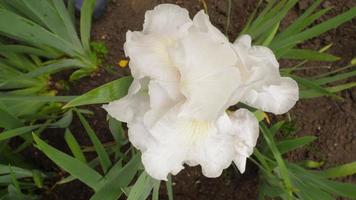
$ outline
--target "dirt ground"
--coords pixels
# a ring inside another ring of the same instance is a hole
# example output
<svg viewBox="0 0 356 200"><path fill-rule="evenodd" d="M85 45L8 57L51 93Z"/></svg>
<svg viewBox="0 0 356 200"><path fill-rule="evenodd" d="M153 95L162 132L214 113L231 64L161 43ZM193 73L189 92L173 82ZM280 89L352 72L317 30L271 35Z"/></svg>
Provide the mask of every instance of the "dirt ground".
<svg viewBox="0 0 356 200"><path fill-rule="evenodd" d="M317 141L310 147L289 154L288 159L296 161L308 159L325 162L325 167L356 161L356 88L340 93L345 101L337 101L327 98L300 101L291 112L292 119L296 121L298 130L296 135L313 135L318 136ZM151 9L156 5L167 2L175 3L190 10L191 17L204 6L200 0L178 0L174 1L142 0L109 0L107 11L102 17L94 22L92 33L94 40L105 42L109 50L105 66L115 71L110 73L102 69L96 77L83 79L71 84L70 94L81 94L89 90L119 77L129 74L129 68L117 68L117 62L125 57L123 50L123 45L125 41L125 34L127 30L141 30L145 11ZM257 188L258 184L257 169L250 163L246 174L240 175L231 166L220 178L212 179L203 177L199 167L189 168L183 171L173 179L175 200L249 200L257 198ZM343 58L340 62L333 63L329 70L344 66L356 55L356 20L343 24L339 29L331 31L301 46L316 49L332 42L334 45L330 52ZM228 34L232 42L246 22L249 15L254 9L257 4L257 0L233 0L231 24ZM57 187L49 194L43 199L63 199L70 200L89 199L93 191L77 181L66 185ZM228 5L226 0L205 0L212 23L217 26L220 30L225 31ZM95 113L95 117L90 118L91 125L103 141L110 141L111 139L105 120L105 112L98 106L89 106ZM322 3L321 7L335 6L323 20L340 13L356 5L355 0L329 0ZM28 157L37 161L41 168L48 170L58 170L40 153L33 148L26 153ZM63 150L68 151L64 144L62 133L51 132L43 135L53 145ZM290 23L293 19L305 10L311 0L301 0L298 4L286 18L283 25ZM78 122L73 124L72 131L82 145L90 144ZM300 72L305 75L314 75L326 70L308 70ZM344 181L356 183L356 176L344 178ZM288 67L289 62L281 62L282 67ZM324 63L311 63L310 66L319 66ZM163 191L160 199L167 199Z"/></svg>

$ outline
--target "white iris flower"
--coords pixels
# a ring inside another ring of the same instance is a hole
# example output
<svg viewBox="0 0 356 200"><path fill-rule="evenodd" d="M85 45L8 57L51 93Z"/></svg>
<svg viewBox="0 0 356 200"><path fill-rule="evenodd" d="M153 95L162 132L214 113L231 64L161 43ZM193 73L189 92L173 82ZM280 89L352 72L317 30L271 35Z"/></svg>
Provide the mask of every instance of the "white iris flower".
<svg viewBox="0 0 356 200"><path fill-rule="evenodd" d="M142 152L142 162L147 172L153 177L160 180L166 180L168 173L175 175L184 168L184 163L192 166L201 165L203 174L208 177L218 177L233 161L241 172L245 171L246 159L253 153L253 149L256 144L259 132L258 122L252 113L245 109L240 109L234 112L226 111L232 105L242 102L259 109L277 114L282 114L292 108L298 99L298 87L296 81L279 75L279 65L272 51L265 47L257 46L251 46L251 38L247 35L243 35L232 44L228 40L221 32L210 23L209 18L203 11L198 12L192 21L187 10L173 4L162 4L146 12L143 31L127 32L125 47L125 53L130 59L130 67L134 80L129 90L128 95L121 99L110 103L104 107L111 116L128 124L128 133L130 142Z"/></svg>

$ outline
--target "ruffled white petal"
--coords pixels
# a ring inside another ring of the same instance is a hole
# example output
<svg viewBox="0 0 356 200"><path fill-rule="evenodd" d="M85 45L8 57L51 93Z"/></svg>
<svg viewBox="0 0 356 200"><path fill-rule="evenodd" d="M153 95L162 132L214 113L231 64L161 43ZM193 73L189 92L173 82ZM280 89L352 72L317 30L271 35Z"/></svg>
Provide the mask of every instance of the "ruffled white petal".
<svg viewBox="0 0 356 200"><path fill-rule="evenodd" d="M184 35L186 30L191 26L192 22L190 18L189 19L189 14L187 10L173 4L161 4L157 6L152 10L145 12L145 21L143 27L143 33L147 34L156 33L166 36L170 36L179 37L180 35Z"/></svg>
<svg viewBox="0 0 356 200"><path fill-rule="evenodd" d="M228 39L226 38L224 34L219 31L216 27L212 25L209 19L209 16L202 10L195 15L193 21L193 25L190 29L190 31L208 34L210 36L210 40L214 40L216 42L225 42L229 43Z"/></svg>
<svg viewBox="0 0 356 200"><path fill-rule="evenodd" d="M279 71L279 65L272 51L266 47L258 46L251 46L251 39L248 35L243 35L235 41L236 42L232 45L239 58L237 63L237 67L240 71L242 75L244 84L236 90L230 102L236 102L241 101L251 106L267 112L271 112L275 114L282 114L288 112L295 104L299 96L299 91L297 83L292 79L285 77L281 77Z"/></svg>
<svg viewBox="0 0 356 200"><path fill-rule="evenodd" d="M232 161L235 156L235 152L231 135L229 133L231 130L231 122L225 113L214 123L211 128L214 132L199 140L195 142L192 150L189 155L188 165L190 163L196 164L194 163L200 164L203 172L204 176L212 178L218 177L222 174L223 170L230 166Z"/></svg>
<svg viewBox="0 0 356 200"><path fill-rule="evenodd" d="M229 133L231 130L231 125L229 117L225 114L216 122L212 122L193 120L186 118L178 117L176 113L181 108L178 104L156 123L154 127L150 129L150 132L156 142L145 151L142 158L145 168L151 176L164 180L169 173L176 174L181 170L184 163L194 166L198 164L202 167L203 174L208 177L217 177L221 175L222 171L230 165L235 155L235 150L231 138L233 137Z"/></svg>
<svg viewBox="0 0 356 200"><path fill-rule="evenodd" d="M149 108L149 97L147 92L147 79L134 79L134 80L129 89L128 94L124 97L118 100L111 102L107 105L103 105L103 107L108 113L112 117L119 121L130 123L134 121L138 117L142 116Z"/></svg>
<svg viewBox="0 0 356 200"><path fill-rule="evenodd" d="M134 147L142 151L146 151L148 147L153 145L155 141L154 140L144 123L142 118L138 118L134 121L128 124L128 134L129 140Z"/></svg>
<svg viewBox="0 0 356 200"><path fill-rule="evenodd" d="M236 47L234 48L238 48L249 49L251 47L252 37L246 34L245 35L241 35L241 36L237 38L233 44Z"/></svg>
<svg viewBox="0 0 356 200"><path fill-rule="evenodd" d="M180 114L183 116L189 116L193 118L210 121L217 118L223 112L232 93L239 85L240 76L239 71L234 65L237 60L237 58L233 50L228 42L214 40L210 33L205 33L197 32L194 30L185 37L181 39L178 46L172 54L175 64L178 68L181 76L180 81L180 87L181 91L187 99Z"/></svg>
<svg viewBox="0 0 356 200"><path fill-rule="evenodd" d="M258 121L253 114L246 109L240 109L236 111L229 114L232 124L232 130L231 134L233 135L234 148L236 152L234 159L234 161L238 168L242 174L245 170L246 160L253 152L253 150L257 142L258 137L259 133L259 128Z"/></svg>
<svg viewBox="0 0 356 200"><path fill-rule="evenodd" d="M145 35L140 32L132 32L128 31L126 37L126 41L124 45L125 53L130 59L130 67L132 74L134 78L138 78L147 77L160 80L171 81L177 81L179 77L177 70L172 63L170 58L168 54L168 49L174 45L176 41L168 37L163 37L156 34Z"/></svg>
<svg viewBox="0 0 356 200"><path fill-rule="evenodd" d="M185 159L187 150L183 147L178 145L178 143L172 140L173 141L168 142L164 144L157 143L156 145L151 145L150 148L143 152L142 157L142 162L148 174L154 178L158 180L167 180L167 177L170 173L174 175L178 173L184 168L183 165L184 157Z"/></svg>
<svg viewBox="0 0 356 200"><path fill-rule="evenodd" d="M260 109L267 112L271 112L275 114L282 114L288 112L296 103L299 98L299 93L298 84L292 79L288 77L283 77L281 78L267 83L261 87L257 88L253 88L246 92L245 95L241 101L247 104Z"/></svg>
<svg viewBox="0 0 356 200"><path fill-rule="evenodd" d="M179 172L183 168L183 164L189 149L189 145L187 145L183 132L184 128L184 122L178 119L175 114L180 106L176 106L165 114L159 121L156 122L152 128L149 129L150 133L156 142L152 145L148 147L147 151L144 151L142 155L142 161L145 168L148 173L153 177L159 180L166 180L169 173L175 174ZM155 117L154 115L147 115L144 117L148 118L152 116ZM150 119L145 119L148 121L153 121Z"/></svg>

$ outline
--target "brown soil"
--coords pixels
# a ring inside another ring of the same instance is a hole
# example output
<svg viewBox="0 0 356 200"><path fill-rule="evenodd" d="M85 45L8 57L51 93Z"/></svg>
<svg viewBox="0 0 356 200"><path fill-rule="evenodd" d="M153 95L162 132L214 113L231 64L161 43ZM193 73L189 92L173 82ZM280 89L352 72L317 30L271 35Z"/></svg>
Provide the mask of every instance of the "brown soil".
<svg viewBox="0 0 356 200"><path fill-rule="evenodd" d="M325 166L332 166L356 160L356 88L340 93L345 100L340 102L327 98L320 98L312 100L305 100L298 103L291 113L292 118L296 120L298 129L296 135L315 135L320 138L310 147L294 152L287 157L291 160L297 161L307 159L311 159L319 161L325 161ZM71 94L80 94L119 77L129 74L129 68L124 69L117 67L117 62L125 57L123 50L123 44L125 40L125 34L127 30L141 30L145 11L151 9L156 5L166 2L175 3L188 9L192 16L204 7L200 0L169 0L165 1L151 0L110 0L106 13L98 20L94 22L92 34L94 40L105 42L109 50L106 62L106 68L112 68L114 72L108 72L102 69L95 77L82 79L71 84ZM200 168L188 168L173 178L175 199L182 200L223 200L235 199L244 200L256 199L258 183L257 169L250 163L246 174L240 175L233 168L229 168L219 179L209 179L202 176ZM342 57L343 61L332 64L332 68L344 66L356 55L356 20L345 24L339 28L310 41L302 46L317 49L333 41L334 45L330 52ZM233 0L231 24L228 33L232 41L245 23L249 15L256 6L257 0ZM92 193L89 188L77 181L66 185L58 186L42 199L63 199L68 200L89 199ZM225 25L227 14L227 1L219 0L206 0L210 17L213 24L217 26L221 31L225 31ZM96 113L90 120L91 125L104 142L112 140L105 119L105 112L98 106L88 107ZM324 2L321 7L336 6L327 16L328 18L356 5L355 0L334 0ZM44 170L59 170L36 149L30 149L28 157L37 161ZM69 151L64 144L62 133L45 133L44 137L53 145L62 150ZM71 129L81 144L86 145L91 144L79 124L75 122ZM304 10L311 0L301 0L285 21L290 22ZM313 75L321 70L309 70L300 73L307 75ZM356 176L346 178L347 181L356 183ZM161 199L167 199L162 190ZM283 67L287 66L289 62L282 62ZM321 63L311 63L316 65Z"/></svg>

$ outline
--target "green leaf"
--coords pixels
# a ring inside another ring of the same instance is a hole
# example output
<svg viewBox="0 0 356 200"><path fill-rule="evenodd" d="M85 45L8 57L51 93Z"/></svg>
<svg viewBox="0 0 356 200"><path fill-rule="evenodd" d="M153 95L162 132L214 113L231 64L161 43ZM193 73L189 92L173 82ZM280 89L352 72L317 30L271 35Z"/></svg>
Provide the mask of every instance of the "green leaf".
<svg viewBox="0 0 356 200"><path fill-rule="evenodd" d="M312 50L304 49L291 49L281 56L281 58L289 59L302 60L319 61L323 61L332 62L336 61L340 59L341 58L330 54L320 52Z"/></svg>
<svg viewBox="0 0 356 200"><path fill-rule="evenodd" d="M303 136L305 137L301 137L293 139L289 139L281 141L277 143L277 147L279 150L281 154L283 154L301 147L306 145L312 142L318 138L314 136Z"/></svg>
<svg viewBox="0 0 356 200"><path fill-rule="evenodd" d="M90 52L90 35L92 16L93 12L95 4L96 4L96 0L84 0L81 8L80 27L80 31L81 39L83 46L85 50L89 55Z"/></svg>
<svg viewBox="0 0 356 200"><path fill-rule="evenodd" d="M253 113L259 122L265 119L266 114L262 111L261 110L257 110L253 112Z"/></svg>
<svg viewBox="0 0 356 200"><path fill-rule="evenodd" d="M342 80L346 80L346 79L351 77L356 76L356 70L355 70L348 72L344 73L340 73L333 76L326 77L318 79L313 80L313 82L319 85L322 85L338 81Z"/></svg>
<svg viewBox="0 0 356 200"><path fill-rule="evenodd" d="M168 174L168 182L167 180L166 184L168 199L170 200L174 200L173 193L173 191L172 178L170 174Z"/></svg>
<svg viewBox="0 0 356 200"><path fill-rule="evenodd" d="M102 179L103 177L97 172L81 161L70 156L58 150L47 144L37 136L33 133L33 137L36 143L37 147L38 148L57 165L62 168L76 178L77 178L87 185L95 190L97 189L98 185L98 184Z"/></svg>
<svg viewBox="0 0 356 200"><path fill-rule="evenodd" d="M337 99L342 99L342 98L334 94L328 90L322 87L310 80L296 76L292 75L290 75L293 79L297 81L298 83L299 84L306 87L310 89L316 93L321 94L324 96L331 96ZM302 92L302 89L300 93L300 98L305 98L305 97Z"/></svg>
<svg viewBox="0 0 356 200"><path fill-rule="evenodd" d="M128 198L128 200L146 200L152 190L154 186L158 181L152 178L144 171L143 171L140 176L131 189Z"/></svg>
<svg viewBox="0 0 356 200"><path fill-rule="evenodd" d="M111 133L117 144L124 144L126 139L124 131L122 127L122 122L120 122L115 119L111 117L109 117L109 128Z"/></svg>
<svg viewBox="0 0 356 200"><path fill-rule="evenodd" d="M107 103L118 99L126 95L129 87L132 81L132 77L128 76L129 77L124 77L114 81L108 83L92 90L74 99L64 106L64 108L68 108L78 106L92 104L96 104Z"/></svg>
<svg viewBox="0 0 356 200"><path fill-rule="evenodd" d="M69 127L69 126L71 123L73 118L73 114L72 110L70 110L66 112L61 119L51 124L51 127L60 128L65 128Z"/></svg>
<svg viewBox="0 0 356 200"><path fill-rule="evenodd" d="M239 37L241 35L246 34L246 33L250 28L253 21L254 23L253 19L254 21L256 14L258 10L258 9L263 1L264 0L259 0L257 4L257 5L252 13L249 17L245 25L244 26L243 30L239 33ZM269 6L271 4L270 2L272 2L273 1L269 1L269 2ZM264 12L267 10L265 9L262 11ZM260 16L262 14L261 12Z"/></svg>
<svg viewBox="0 0 356 200"><path fill-rule="evenodd" d="M67 128L65 132L65 136L64 137L66 142L75 158L83 162L84 163L86 163L86 160L84 155L77 141L71 132L70 129Z"/></svg>
<svg viewBox="0 0 356 200"><path fill-rule="evenodd" d="M154 184L153 188L152 199L153 200L159 200L159 191L161 182L160 181L156 181Z"/></svg>
<svg viewBox="0 0 356 200"><path fill-rule="evenodd" d="M111 165L111 162L109 156L105 150L105 149L103 145L98 138L93 130L90 126L86 119L83 116L83 115L78 112L76 112L79 118L89 137L91 141L92 142L100 160L101 165L104 172L105 173L107 172Z"/></svg>
<svg viewBox="0 0 356 200"><path fill-rule="evenodd" d="M0 103L0 127L7 129L19 127L23 126L23 123L15 116L10 113L6 110L4 105L1 104L1 101Z"/></svg>
<svg viewBox="0 0 356 200"><path fill-rule="evenodd" d="M329 178L336 178L341 177L348 176L356 174L356 161L353 162L338 166L327 169L320 172L318 172L318 174L324 177Z"/></svg>
<svg viewBox="0 0 356 200"><path fill-rule="evenodd" d="M273 138L268 129L264 124L260 124L260 129L263 134L264 138L272 153L273 154L276 161L277 162L280 174L284 182L285 186L288 191L288 195L291 197L292 195L293 187L291 179L289 175L288 170L284 161L273 139Z"/></svg>
<svg viewBox="0 0 356 200"><path fill-rule="evenodd" d="M271 43L275 36L278 31L280 25L279 21L274 27L270 32L268 32L267 36L263 42L262 41L262 46L269 46L270 42Z"/></svg>
<svg viewBox="0 0 356 200"><path fill-rule="evenodd" d="M43 175L40 171L36 170L33 170L33 180L35 184L38 188L42 188L43 186Z"/></svg>
<svg viewBox="0 0 356 200"><path fill-rule="evenodd" d="M58 14L62 20L62 21L70 39L75 45L76 47L81 48L82 48L81 44L75 29L75 22L72 18L70 11L66 9L65 5L63 1L51 0ZM70 1L68 4L71 5ZM69 6L68 6L69 8L71 7Z"/></svg>
<svg viewBox="0 0 356 200"><path fill-rule="evenodd" d="M71 20L74 25L75 21L75 4L74 0L68 0L67 6L68 8L68 12L70 16Z"/></svg>
<svg viewBox="0 0 356 200"><path fill-rule="evenodd" d="M321 185L323 188L329 192L336 194L340 196L346 197L354 199L356 198L356 189L355 191L356 186L355 184L345 183L341 183L334 181L326 180L325 179L324 184Z"/></svg>
<svg viewBox="0 0 356 200"><path fill-rule="evenodd" d="M0 141L6 140L23 134L28 133L42 126L43 125L33 125L31 126L26 126L9 130L4 132L0 133Z"/></svg>
<svg viewBox="0 0 356 200"><path fill-rule="evenodd" d="M16 53L29 54L39 56L44 56L48 58L56 58L60 56L60 55L53 52L48 51L41 49L38 48L21 45L15 44L17 45L1 45L0 43L0 52Z"/></svg>
<svg viewBox="0 0 356 200"><path fill-rule="evenodd" d="M271 47L271 49L277 49L287 45L293 44L294 45L309 39L317 36L327 31L335 28L348 21L352 19L356 16L356 7L355 7L335 17L310 28L300 33L291 36L273 43Z"/></svg>
<svg viewBox="0 0 356 200"><path fill-rule="evenodd" d="M31 170L25 169L19 167L11 166L11 170L9 166L9 165L0 164L0 175L10 174L13 173L13 174L16 178L21 177L32 177L33 174L32 174Z"/></svg>
<svg viewBox="0 0 356 200"><path fill-rule="evenodd" d="M29 43L35 46L48 46L52 47L69 55L74 55L78 54L82 50L74 48L75 46L63 39L47 30L34 22L24 18L7 10L0 8L0 29L3 34L24 42ZM11 26L8 25L11 24Z"/></svg>
<svg viewBox="0 0 356 200"><path fill-rule="evenodd" d="M279 1L279 3L268 12L263 18L263 23L258 24L258 26L252 27L249 33L252 37L256 39L264 33L270 31L271 27L275 27L286 15L291 8L299 1L297 0L291 0L287 1Z"/></svg>
<svg viewBox="0 0 356 200"><path fill-rule="evenodd" d="M24 199L24 197L20 190L15 187L17 186L15 186L11 184L11 185L8 186L8 199L11 200L20 200Z"/></svg>
<svg viewBox="0 0 356 200"><path fill-rule="evenodd" d="M115 200L119 198L122 194L122 188L126 187L132 180L136 174L138 169L140 165L140 157L139 155L135 155L130 161L130 162L125 165L125 167L121 168L119 163L116 164L109 172L102 181L101 183L102 185L97 191L90 199L91 200Z"/></svg>
<svg viewBox="0 0 356 200"><path fill-rule="evenodd" d="M76 98L78 96L29 96L11 95L4 95L0 93L0 100L13 101L25 102L34 101L37 103L40 102L68 102Z"/></svg>
<svg viewBox="0 0 356 200"><path fill-rule="evenodd" d="M276 40L277 41L298 33L310 25L317 19L318 19L332 8L326 8L319 11L314 14L311 15L311 14L317 7L321 2L321 0L316 0L309 8L295 21L279 34L277 35Z"/></svg>
<svg viewBox="0 0 356 200"><path fill-rule="evenodd" d="M348 83L335 86L331 87L329 87L323 88L326 90L331 93L335 93L348 89L355 87L356 87L356 82L351 82L353 83ZM300 98L305 98L305 99L309 98L313 98L320 97L325 95L324 92L317 91L313 90L301 90L300 93Z"/></svg>
<svg viewBox="0 0 356 200"><path fill-rule="evenodd" d="M271 129L270 127L270 132L272 136L275 136L276 134L281 128L285 123L285 121L280 121L272 125Z"/></svg>
<svg viewBox="0 0 356 200"><path fill-rule="evenodd" d="M37 70L34 70L29 73L25 74L21 77L19 78L32 78L37 77L44 74L52 74L60 71L64 69L68 69L81 67L85 67L85 65L80 61L76 59L64 59L60 60L56 60L47 65L39 67Z"/></svg>

